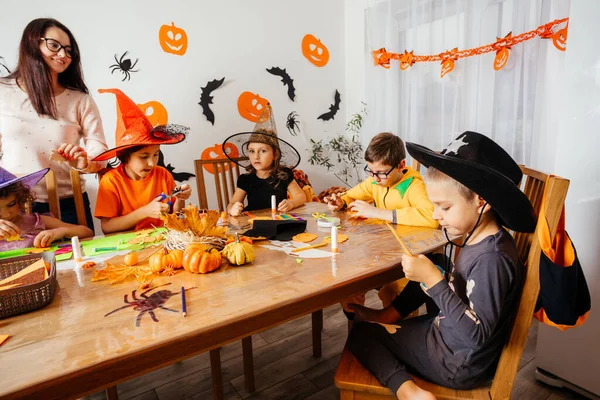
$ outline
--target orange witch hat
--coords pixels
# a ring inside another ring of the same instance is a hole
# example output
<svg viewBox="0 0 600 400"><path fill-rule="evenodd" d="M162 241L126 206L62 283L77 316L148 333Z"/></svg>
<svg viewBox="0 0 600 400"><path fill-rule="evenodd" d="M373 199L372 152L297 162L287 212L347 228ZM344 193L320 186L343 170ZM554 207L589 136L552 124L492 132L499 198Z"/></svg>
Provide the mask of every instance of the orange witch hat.
<svg viewBox="0 0 600 400"><path fill-rule="evenodd" d="M127 148L143 145L160 145L175 144L184 140L190 128L180 125L174 124L162 125L153 127L144 112L128 97L120 89L99 89L98 93L115 93L117 108L116 146L102 153L93 159L93 161L103 161L116 157L118 152Z"/></svg>

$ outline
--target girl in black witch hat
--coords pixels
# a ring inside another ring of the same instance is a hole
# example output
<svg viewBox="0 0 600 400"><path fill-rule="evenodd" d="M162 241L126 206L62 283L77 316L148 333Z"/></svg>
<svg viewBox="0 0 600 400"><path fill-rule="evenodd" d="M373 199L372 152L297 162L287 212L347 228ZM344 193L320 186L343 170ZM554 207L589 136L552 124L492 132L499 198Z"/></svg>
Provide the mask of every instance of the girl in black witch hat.
<svg viewBox="0 0 600 400"><path fill-rule="evenodd" d="M455 245L463 247L453 267L448 257L402 256L402 263L405 275L411 281L389 308L377 310L351 305L356 314L355 320L373 321L378 323L360 322L353 327L348 340L348 347L366 367L401 399L434 399L433 395L416 386L407 370L439 385L460 389L472 388L492 377L516 312L524 278L524 268L518 256L512 236L502 226L514 231L533 232L536 223L531 203L518 187L522 174L520 168L504 150L489 138L474 132L465 132L439 154L419 145L407 143L408 153L428 168L425 180L428 195L434 206L434 219L438 220L447 235L465 235L462 245L449 242L450 250ZM428 304L428 315L409 319L402 319L424 303Z"/></svg>

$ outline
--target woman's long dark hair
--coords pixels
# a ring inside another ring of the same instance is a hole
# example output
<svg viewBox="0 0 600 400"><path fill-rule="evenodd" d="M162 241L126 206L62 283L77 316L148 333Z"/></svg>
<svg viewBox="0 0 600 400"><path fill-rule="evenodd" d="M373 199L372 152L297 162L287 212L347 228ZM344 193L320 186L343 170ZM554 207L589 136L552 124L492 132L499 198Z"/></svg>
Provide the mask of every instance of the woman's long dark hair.
<svg viewBox="0 0 600 400"><path fill-rule="evenodd" d="M55 102L50 69L46 64L40 49L40 38L44 37L46 30L52 26L62 30L69 36L72 49L72 56L70 65L64 72L58 75L58 80L61 86L86 93L90 93L84 82L78 45L73 35L69 29L57 20L48 18L40 18L32 21L24 29L19 48L19 58L17 68L6 79L16 79L27 93L33 107L39 116L49 116L54 119L59 118Z"/></svg>

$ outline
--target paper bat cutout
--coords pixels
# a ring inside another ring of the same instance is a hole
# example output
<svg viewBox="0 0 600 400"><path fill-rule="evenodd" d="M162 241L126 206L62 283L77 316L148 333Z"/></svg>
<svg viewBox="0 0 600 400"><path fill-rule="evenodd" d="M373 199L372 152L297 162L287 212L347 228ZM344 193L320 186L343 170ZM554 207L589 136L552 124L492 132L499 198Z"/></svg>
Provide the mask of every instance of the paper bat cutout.
<svg viewBox="0 0 600 400"><path fill-rule="evenodd" d="M188 180L193 177L195 177L195 174L190 173L186 172L174 172L175 167L171 166L171 164L169 164L165 165L164 160L164 155L162 151L159 151L159 154L158 165L161 166L169 171L173 177L175 181L179 182L183 182Z"/></svg>
<svg viewBox="0 0 600 400"><path fill-rule="evenodd" d="M285 68L283 69L277 67L273 67L269 69L266 69L269 73L282 78L283 85L288 87L288 96L293 102L295 98L295 88L293 83L293 79L287 73Z"/></svg>
<svg viewBox="0 0 600 400"><path fill-rule="evenodd" d="M212 104L213 97L211 95L213 91L217 89L223 84L225 77L220 80L213 80L208 82L206 86L201 88L202 90L199 105L201 105L204 114L209 122L214 126L214 114L208 105Z"/></svg>
<svg viewBox="0 0 600 400"><path fill-rule="evenodd" d="M334 98L334 104L331 105L329 109L330 111L319 116L318 119L323 119L321 120L327 121L333 119L339 110L339 105L341 101L340 93L336 90Z"/></svg>

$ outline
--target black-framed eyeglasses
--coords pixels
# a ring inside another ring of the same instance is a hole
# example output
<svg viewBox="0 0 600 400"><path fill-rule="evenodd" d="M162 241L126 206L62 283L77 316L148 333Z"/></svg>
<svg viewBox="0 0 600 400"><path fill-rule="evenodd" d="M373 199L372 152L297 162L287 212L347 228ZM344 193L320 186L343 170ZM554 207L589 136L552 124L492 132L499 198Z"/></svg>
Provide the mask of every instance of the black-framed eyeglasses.
<svg viewBox="0 0 600 400"><path fill-rule="evenodd" d="M55 53L58 53L61 49L65 49L65 54L68 58L72 58L73 52L73 50L71 46L65 46L56 40L51 38L40 38L40 40L44 40L46 44L47 49Z"/></svg>
<svg viewBox="0 0 600 400"><path fill-rule="evenodd" d="M371 171L368 167L368 165L365 165L364 170L369 176L373 177L377 176L380 179L384 179L388 177L388 175L397 167L392 167L389 171L385 172L377 172Z"/></svg>

